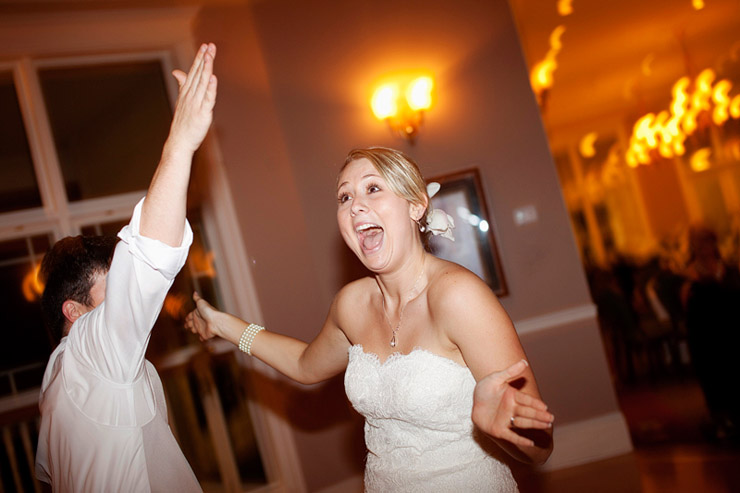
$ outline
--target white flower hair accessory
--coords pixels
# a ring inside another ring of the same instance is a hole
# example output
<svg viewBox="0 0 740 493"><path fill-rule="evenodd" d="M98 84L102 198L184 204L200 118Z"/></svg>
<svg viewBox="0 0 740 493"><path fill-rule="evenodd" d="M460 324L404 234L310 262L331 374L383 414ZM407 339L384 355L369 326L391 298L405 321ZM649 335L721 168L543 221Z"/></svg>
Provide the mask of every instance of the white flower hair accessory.
<svg viewBox="0 0 740 493"><path fill-rule="evenodd" d="M453 218L442 209L432 209L427 216L426 224L420 224L420 228L421 232L429 231L436 236L442 236L455 242L452 230L455 226ZM430 182L427 186L427 192L430 199L440 190L441 186L438 182Z"/></svg>

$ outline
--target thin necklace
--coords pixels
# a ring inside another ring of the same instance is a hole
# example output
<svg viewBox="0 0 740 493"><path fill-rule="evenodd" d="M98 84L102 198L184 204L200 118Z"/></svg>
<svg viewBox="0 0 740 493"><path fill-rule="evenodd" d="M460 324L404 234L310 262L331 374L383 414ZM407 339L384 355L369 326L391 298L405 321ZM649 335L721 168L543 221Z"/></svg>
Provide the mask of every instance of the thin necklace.
<svg viewBox="0 0 740 493"><path fill-rule="evenodd" d="M409 296L405 303L401 305L398 322L394 328L387 313L383 294L381 293L382 306L384 315L388 325L392 332L392 337L390 341L390 346L395 348L397 344L396 334L401 326L404 311L409 302L413 300L419 294L415 294L415 292L417 285L424 273L424 262L422 265L422 269L412 288L409 292Z"/></svg>

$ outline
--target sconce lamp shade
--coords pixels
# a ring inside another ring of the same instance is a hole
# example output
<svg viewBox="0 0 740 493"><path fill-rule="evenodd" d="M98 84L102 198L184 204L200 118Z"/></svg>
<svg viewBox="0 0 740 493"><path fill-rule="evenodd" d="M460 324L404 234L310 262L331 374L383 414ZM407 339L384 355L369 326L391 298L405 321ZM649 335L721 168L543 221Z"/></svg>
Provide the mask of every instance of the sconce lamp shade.
<svg viewBox="0 0 740 493"><path fill-rule="evenodd" d="M394 84L386 84L379 87L375 92L372 98L371 105L373 111L376 117L381 120L394 116L398 113L398 109L396 101L398 97L398 87Z"/></svg>
<svg viewBox="0 0 740 493"><path fill-rule="evenodd" d="M431 93L433 86L433 80L429 77L424 76L413 80L408 86L406 95L407 103L412 110L419 111L426 110L431 107Z"/></svg>

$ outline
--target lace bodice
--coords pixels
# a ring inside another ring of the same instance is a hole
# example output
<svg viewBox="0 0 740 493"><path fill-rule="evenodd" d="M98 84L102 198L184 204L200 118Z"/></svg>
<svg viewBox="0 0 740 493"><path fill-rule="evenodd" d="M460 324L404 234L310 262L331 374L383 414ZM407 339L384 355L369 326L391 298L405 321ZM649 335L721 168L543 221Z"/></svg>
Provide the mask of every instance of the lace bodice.
<svg viewBox="0 0 740 493"><path fill-rule="evenodd" d="M490 441L482 436L480 442L476 439L471 416L475 380L469 369L451 360L422 349L416 349L407 355L395 353L382 363L376 354L365 353L362 346L356 345L349 348L349 362L345 376L345 387L348 397L355 409L365 417L365 438L368 452L365 476L365 487L367 492L508 492L517 491L516 484L507 466L486 452L480 444L490 445Z"/></svg>

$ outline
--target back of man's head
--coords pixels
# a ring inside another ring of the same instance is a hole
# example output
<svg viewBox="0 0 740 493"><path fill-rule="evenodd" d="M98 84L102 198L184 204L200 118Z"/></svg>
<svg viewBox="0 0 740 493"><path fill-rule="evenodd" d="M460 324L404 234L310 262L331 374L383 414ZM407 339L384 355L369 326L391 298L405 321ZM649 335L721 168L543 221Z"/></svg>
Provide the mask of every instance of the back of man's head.
<svg viewBox="0 0 740 493"><path fill-rule="evenodd" d="M55 243L51 250L44 256L40 270L39 277L45 286L41 301L42 311L53 340L56 345L63 336L67 322L61 307L67 299L92 307L90 291L94 283L96 274L105 273L109 270L115 246L119 238L110 236L76 236L64 238Z"/></svg>

